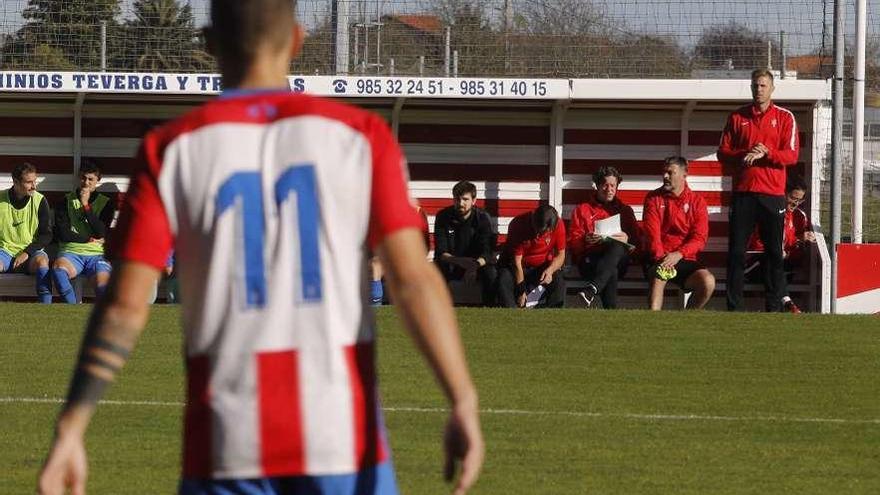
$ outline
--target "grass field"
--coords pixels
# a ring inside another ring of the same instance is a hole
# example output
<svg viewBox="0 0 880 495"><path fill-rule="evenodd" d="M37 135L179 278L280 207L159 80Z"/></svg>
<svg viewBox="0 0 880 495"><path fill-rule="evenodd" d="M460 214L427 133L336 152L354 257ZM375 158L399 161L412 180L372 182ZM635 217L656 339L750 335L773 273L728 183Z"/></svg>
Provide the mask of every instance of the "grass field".
<svg viewBox="0 0 880 495"><path fill-rule="evenodd" d="M474 492L486 494L661 493L691 494L880 493L880 318L851 316L791 315L569 310L534 312L492 310L460 310L459 317L480 396L488 451L484 472ZM96 415L87 440L90 451L90 494L173 493L178 476L182 385L178 307L155 307L148 329L128 366ZM34 480L50 439L52 422L64 392L89 307L53 306L49 313L36 305L0 304L0 494L33 493ZM440 436L445 404L391 309L380 309L380 372L386 417L403 494L439 494L449 492L441 480Z"/></svg>

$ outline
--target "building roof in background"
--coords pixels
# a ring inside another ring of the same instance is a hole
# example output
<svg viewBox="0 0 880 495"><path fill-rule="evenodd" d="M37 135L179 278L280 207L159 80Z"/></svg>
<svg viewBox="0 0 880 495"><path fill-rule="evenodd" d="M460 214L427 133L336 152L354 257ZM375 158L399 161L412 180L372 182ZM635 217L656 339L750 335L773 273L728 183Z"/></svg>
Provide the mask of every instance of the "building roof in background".
<svg viewBox="0 0 880 495"><path fill-rule="evenodd" d="M424 14L409 14L405 15L390 15L388 17L401 23L413 29L430 34L438 34L441 32L442 26L440 18L434 15Z"/></svg>
<svg viewBox="0 0 880 495"><path fill-rule="evenodd" d="M833 72L834 66L834 59L830 56L806 55L799 56L788 57L786 61L786 66L787 70L792 70L797 72L799 78L822 77L827 72Z"/></svg>

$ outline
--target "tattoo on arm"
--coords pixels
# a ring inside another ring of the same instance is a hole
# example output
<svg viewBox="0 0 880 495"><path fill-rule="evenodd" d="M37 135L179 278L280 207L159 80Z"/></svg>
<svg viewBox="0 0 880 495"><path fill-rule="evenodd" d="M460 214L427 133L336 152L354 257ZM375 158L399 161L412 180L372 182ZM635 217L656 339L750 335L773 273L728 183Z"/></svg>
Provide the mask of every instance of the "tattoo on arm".
<svg viewBox="0 0 880 495"><path fill-rule="evenodd" d="M120 345L110 342L105 339L98 336L95 336L92 340L91 345L96 348L102 349L117 355L123 359L123 362L129 358L130 350Z"/></svg>
<svg viewBox="0 0 880 495"><path fill-rule="evenodd" d="M126 362L130 354L130 349L97 335L93 327L87 334L84 340L77 367L67 396L67 407L78 404L94 405L102 398L110 384ZM104 333L125 330L117 325L109 325L115 328L108 328L109 321L104 321Z"/></svg>

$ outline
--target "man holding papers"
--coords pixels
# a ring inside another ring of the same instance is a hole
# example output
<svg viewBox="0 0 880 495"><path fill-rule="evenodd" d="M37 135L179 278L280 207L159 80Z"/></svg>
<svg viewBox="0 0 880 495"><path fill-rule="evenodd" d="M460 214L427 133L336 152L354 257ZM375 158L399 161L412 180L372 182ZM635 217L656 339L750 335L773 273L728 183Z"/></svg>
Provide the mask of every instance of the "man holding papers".
<svg viewBox="0 0 880 495"><path fill-rule="evenodd" d="M643 225L645 236L646 262L646 275L649 280L649 301L651 310L658 310L662 308L664 290L667 282L671 281L686 291L692 291L689 308L699 309L705 306L714 291L715 278L697 259L698 254L704 248L708 238L708 209L704 198L690 189L687 183L688 162L684 157L674 156L666 159L664 163L663 185L648 194L644 202Z"/></svg>
<svg viewBox="0 0 880 495"><path fill-rule="evenodd" d="M509 224L506 242L499 263L498 296L501 307L513 308L520 307L559 308L564 306L565 282L561 269L566 257L566 236L564 223L560 221L557 211L551 205L541 205L535 210L518 215ZM542 285L544 289L536 289Z"/></svg>
<svg viewBox="0 0 880 495"><path fill-rule="evenodd" d="M586 287L579 294L589 308L597 295L601 298L603 308L612 309L617 307L617 280L624 275L628 265L630 253L634 250L640 236L639 229L633 210L617 198L618 187L622 180L620 173L615 167L602 167L594 174L593 179L596 188L585 202L577 206L572 214L567 244L572 254L572 260L586 283Z"/></svg>

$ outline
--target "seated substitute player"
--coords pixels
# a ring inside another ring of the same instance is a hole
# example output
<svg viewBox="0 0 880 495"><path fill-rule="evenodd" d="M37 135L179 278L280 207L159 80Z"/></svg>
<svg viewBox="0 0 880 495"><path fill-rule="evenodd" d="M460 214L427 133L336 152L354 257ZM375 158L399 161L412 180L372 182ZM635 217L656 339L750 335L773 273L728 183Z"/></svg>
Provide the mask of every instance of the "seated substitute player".
<svg viewBox="0 0 880 495"><path fill-rule="evenodd" d="M618 170L614 167L603 166L593 174L594 188L586 202L580 204L573 210L568 235L568 247L572 254L572 261L587 284L585 289L578 294L589 307L596 296L600 296L603 308L612 309L617 308L617 286L618 278L624 275L628 266L632 245L640 242L639 227L632 208L621 201L617 196L617 190L622 179ZM610 235L611 239L607 239L595 233L595 222L620 214L621 232Z"/></svg>
<svg viewBox="0 0 880 495"><path fill-rule="evenodd" d="M66 303L74 304L77 302L71 280L80 275L94 280L96 296L102 296L110 276L111 266L105 259L104 253L105 238L115 214L114 202L108 196L95 192L102 177L100 168L93 161L83 161L79 173L80 187L64 196L63 200L55 206L55 238L58 242L58 255L52 266L52 277L58 292Z"/></svg>
<svg viewBox="0 0 880 495"><path fill-rule="evenodd" d="M686 291L692 291L689 308L702 309L714 293L715 279L711 272L696 259L708 240L708 208L702 196L692 191L687 184L688 161L682 157L674 156L666 159L664 163L663 186L649 193L645 200L642 226L645 238L646 276L649 281L649 303L652 310L662 310L664 290L667 282L671 281ZM669 278L673 270L675 275Z"/></svg>
<svg viewBox="0 0 880 495"><path fill-rule="evenodd" d="M187 380L181 494L234 493L261 494L395 494L397 490L375 381L374 342L377 327L368 306L367 252L372 248L380 255L397 308L451 403L444 444L447 455L446 476L451 477L458 459L462 469L454 493L464 494L477 477L483 455L476 390L470 378L451 302L439 272L428 262L416 209L387 199L408 197L404 156L383 119L361 109L288 91L286 75L293 55L303 43L291 0L213 0L208 37L218 58L226 91L216 100L146 134L140 153L142 166L134 173L110 250L115 267L108 289L90 318L67 399L57 423L55 439L39 479L39 494L58 494L68 484L81 494L87 473L83 436L98 401L127 359L148 318L148 298L174 243L182 294Z"/></svg>
<svg viewBox="0 0 880 495"><path fill-rule="evenodd" d="M42 303L51 303L52 299L48 257L44 249L52 241L51 214L45 197L36 190L37 180L37 169L30 163L24 162L14 167L11 175L13 184L10 189L0 192L0 272L27 272L35 275L37 298Z"/></svg>
<svg viewBox="0 0 880 495"><path fill-rule="evenodd" d="M786 192L786 210L784 215L783 234L783 262L786 284L790 283L795 271L803 267L808 254L807 245L817 241L808 214L798 206L805 200L807 189L805 182L798 176L789 176ZM766 274L764 267L764 246L757 228L749 240L748 249L750 257L746 265L745 276L751 282L762 282ZM792 300L786 287L782 301L782 311L800 314L800 309Z"/></svg>
<svg viewBox="0 0 880 495"><path fill-rule="evenodd" d="M453 188L452 192L454 204L440 211L435 218L434 231L435 245L434 260L446 280L464 280L472 284L479 278L482 290L482 305L487 306L494 306L497 281L497 269L495 265L494 252L496 235L493 230L491 218L487 212L475 205L477 190L475 185L466 181L459 181Z"/></svg>
<svg viewBox="0 0 880 495"><path fill-rule="evenodd" d="M557 211L551 205L541 205L536 210L518 215L509 224L507 238L500 263L498 283L498 294L500 305L507 308L526 307L527 295L540 285L545 288L537 307L559 308L564 306L565 284L562 268L565 260L566 240L564 223L560 221Z"/></svg>

